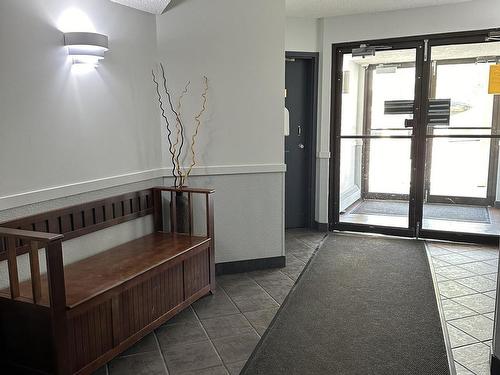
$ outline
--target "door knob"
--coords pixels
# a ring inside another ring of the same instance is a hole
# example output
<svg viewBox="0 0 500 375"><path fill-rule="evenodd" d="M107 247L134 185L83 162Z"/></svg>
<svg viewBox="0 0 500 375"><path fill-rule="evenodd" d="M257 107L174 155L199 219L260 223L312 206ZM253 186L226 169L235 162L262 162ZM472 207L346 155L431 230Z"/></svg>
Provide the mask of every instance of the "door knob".
<svg viewBox="0 0 500 375"><path fill-rule="evenodd" d="M305 145L301 143L297 146L301 149L304 149L305 147Z"/></svg>

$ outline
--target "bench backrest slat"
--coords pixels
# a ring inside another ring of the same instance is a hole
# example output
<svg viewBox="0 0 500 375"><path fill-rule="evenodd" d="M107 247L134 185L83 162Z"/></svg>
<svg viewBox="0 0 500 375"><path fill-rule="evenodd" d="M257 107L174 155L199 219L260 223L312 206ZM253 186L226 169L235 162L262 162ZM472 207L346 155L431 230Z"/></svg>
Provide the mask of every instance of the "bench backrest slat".
<svg viewBox="0 0 500 375"><path fill-rule="evenodd" d="M36 304L40 302L42 296L41 283L40 269L39 262L39 256L38 252L39 246L36 241L32 241L30 245L29 257L30 265L31 282L32 286L32 292L33 302Z"/></svg>
<svg viewBox="0 0 500 375"><path fill-rule="evenodd" d="M0 223L0 227L60 234L64 234L64 241L82 236L102 229L148 215L153 214L153 193L151 189L129 193L100 200L55 210L7 222ZM17 240L16 246L18 255L32 250L29 242ZM7 260L7 241L0 236L0 260Z"/></svg>
<svg viewBox="0 0 500 375"><path fill-rule="evenodd" d="M11 237L7 239L7 258L8 266L9 282L11 298L13 299L18 298L20 294L19 283L19 278L17 264L17 259L15 243L15 239Z"/></svg>

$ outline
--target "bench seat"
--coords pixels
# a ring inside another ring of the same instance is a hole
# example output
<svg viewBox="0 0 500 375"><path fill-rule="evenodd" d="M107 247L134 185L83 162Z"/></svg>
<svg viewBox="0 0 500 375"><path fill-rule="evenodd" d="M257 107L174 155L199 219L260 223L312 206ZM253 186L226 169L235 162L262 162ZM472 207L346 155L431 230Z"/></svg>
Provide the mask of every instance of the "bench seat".
<svg viewBox="0 0 500 375"><path fill-rule="evenodd" d="M202 245L207 244L210 239L206 237L197 237L186 235L156 232L123 244L64 267L64 273L66 292L66 304L69 310L130 280L180 256L184 253ZM31 280L20 283L21 298L32 299ZM42 298L39 304L49 306L46 275L42 275Z"/></svg>

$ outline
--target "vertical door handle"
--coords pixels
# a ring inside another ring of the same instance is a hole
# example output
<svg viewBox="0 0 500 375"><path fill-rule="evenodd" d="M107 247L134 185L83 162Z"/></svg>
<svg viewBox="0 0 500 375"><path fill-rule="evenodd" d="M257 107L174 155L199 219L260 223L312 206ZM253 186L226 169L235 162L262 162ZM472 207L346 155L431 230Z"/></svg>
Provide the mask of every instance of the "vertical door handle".
<svg viewBox="0 0 500 375"><path fill-rule="evenodd" d="M302 133L302 129L300 125L298 125L298 136L300 137Z"/></svg>
<svg viewBox="0 0 500 375"><path fill-rule="evenodd" d="M413 119L405 119L405 123L404 124L405 128L411 128L415 127L416 121Z"/></svg>

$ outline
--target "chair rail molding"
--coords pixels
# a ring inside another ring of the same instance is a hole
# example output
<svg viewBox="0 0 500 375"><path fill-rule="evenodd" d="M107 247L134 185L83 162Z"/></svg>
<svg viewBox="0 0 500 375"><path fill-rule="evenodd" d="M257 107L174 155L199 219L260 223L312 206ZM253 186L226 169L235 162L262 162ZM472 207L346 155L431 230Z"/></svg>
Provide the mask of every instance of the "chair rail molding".
<svg viewBox="0 0 500 375"><path fill-rule="evenodd" d="M64 185L41 188L41 189L2 196L0 196L0 211L65 197L118 186L140 182L157 178L172 177L171 168L162 167L148 170L127 173L119 175L72 183ZM286 172L286 164L246 164L243 165L198 166L193 169L191 176L209 176L226 175L249 174L276 173L282 173Z"/></svg>

